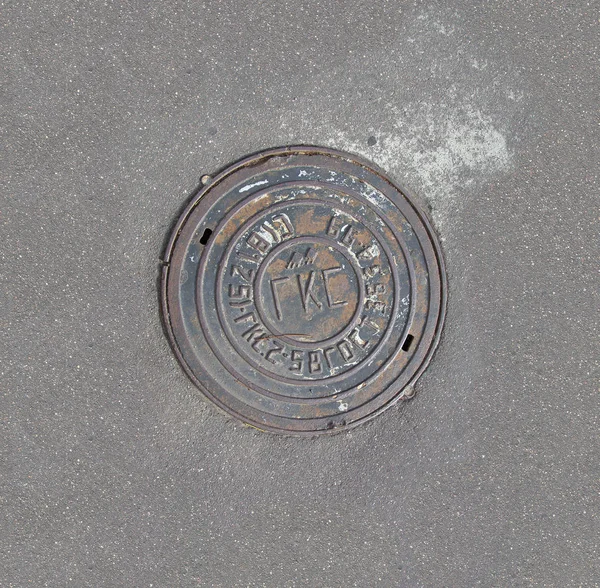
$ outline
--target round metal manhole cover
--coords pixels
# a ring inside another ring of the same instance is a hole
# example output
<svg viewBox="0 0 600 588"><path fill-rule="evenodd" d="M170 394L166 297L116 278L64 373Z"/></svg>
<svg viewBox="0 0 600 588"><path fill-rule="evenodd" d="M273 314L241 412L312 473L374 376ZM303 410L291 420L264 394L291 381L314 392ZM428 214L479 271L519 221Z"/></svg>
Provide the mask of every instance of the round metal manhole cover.
<svg viewBox="0 0 600 588"><path fill-rule="evenodd" d="M439 339L445 311L445 276L440 247L425 215L414 202L370 163L348 154L318 147L290 147L259 153L228 168L215 178L193 199L177 223L166 250L162 284L162 302L165 325L173 347L187 374L210 401L249 425L274 432L314 434L351 426L373 417L405 395L408 387L424 370Z"/></svg>

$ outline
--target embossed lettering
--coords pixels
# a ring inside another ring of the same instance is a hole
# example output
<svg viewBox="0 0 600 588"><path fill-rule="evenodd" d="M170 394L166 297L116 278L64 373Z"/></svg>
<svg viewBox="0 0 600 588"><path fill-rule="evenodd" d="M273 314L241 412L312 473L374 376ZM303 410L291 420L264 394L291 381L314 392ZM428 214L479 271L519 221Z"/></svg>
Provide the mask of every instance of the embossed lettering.
<svg viewBox="0 0 600 588"><path fill-rule="evenodd" d="M314 283L314 278L315 272L311 271L308 278L304 284L302 284L301 274L297 274L297 280L300 293L301 297L302 304L305 312L308 313L308 305L311 299L315 305L320 309L322 308L322 304L316 299L312 290Z"/></svg>
<svg viewBox="0 0 600 588"><path fill-rule="evenodd" d="M309 354L309 371L312 375L312 373L322 373L322 364L320 360L320 351L310 351Z"/></svg>
<svg viewBox="0 0 600 588"><path fill-rule="evenodd" d="M378 324L369 318L368 319L367 315L362 315L361 319L359 324L363 327L367 327L372 329L376 335L377 334L381 331L381 329Z"/></svg>
<svg viewBox="0 0 600 588"><path fill-rule="evenodd" d="M257 324L255 324L242 334L243 338L250 342L254 339L253 348L256 349L255 347L267 334L261 326Z"/></svg>
<svg viewBox="0 0 600 588"><path fill-rule="evenodd" d="M380 253L378 246L374 243L366 247L356 255L358 259L373 259L379 255Z"/></svg>
<svg viewBox="0 0 600 588"><path fill-rule="evenodd" d="M338 266L339 267L335 267L322 270L322 272L325 289L328 305L330 308L338 306L343 306L349 303L348 301L342 300L338 301L334 301L332 294L330 290L329 284L328 280L330 275L334 274L342 270L342 268Z"/></svg>
<svg viewBox="0 0 600 588"><path fill-rule="evenodd" d="M288 216L284 213L272 217L272 222L275 227L279 233L281 240L284 240L285 238L293 236L294 232L293 226Z"/></svg>
<svg viewBox="0 0 600 588"><path fill-rule="evenodd" d="M376 275L381 273L381 269L379 265L374 265L372 266L364 267L363 270L363 274L366 279L368 279L372 278Z"/></svg>
<svg viewBox="0 0 600 588"><path fill-rule="evenodd" d="M268 250L271 244L265 238L255 231L249 236L247 240L247 244L252 248L258 251L262 254L265 254Z"/></svg>
<svg viewBox="0 0 600 588"><path fill-rule="evenodd" d="M244 268L235 264L230 267L230 274L233 278L235 275L239 275L242 279L248 283L251 283L254 271L253 269L249 268Z"/></svg>
<svg viewBox="0 0 600 588"><path fill-rule="evenodd" d="M333 216L328 224L327 234L336 238L350 249L356 240L353 236L353 226L349 224L342 226L338 226L343 222L338 216Z"/></svg>
<svg viewBox="0 0 600 588"><path fill-rule="evenodd" d="M279 232L272 224L267 221L265 221L262 226L262 228L266 231L274 238L274 242L278 243L282 241L281 236Z"/></svg>
<svg viewBox="0 0 600 588"><path fill-rule="evenodd" d="M278 320L282 320L283 319L281 306L276 285L279 283L287 281L290 279L289 276L282 276L284 277L274 278L270 280L270 285L273 297L275 307Z"/></svg>
<svg viewBox="0 0 600 588"><path fill-rule="evenodd" d="M366 291L367 295L373 295L382 294L386 292L386 288L384 284L377 283L375 284L367 284L366 287Z"/></svg>
<svg viewBox="0 0 600 588"><path fill-rule="evenodd" d="M249 299L251 295L251 289L249 285L239 285L235 286L234 284L229 284L229 297L232 299Z"/></svg>
<svg viewBox="0 0 600 588"><path fill-rule="evenodd" d="M348 334L348 339L356 346L362 349L366 349L369 344L369 340L363 340L360 335L358 326Z"/></svg>
<svg viewBox="0 0 600 588"><path fill-rule="evenodd" d="M292 366L287 369L294 372L302 373L303 369L303 360L304 352L300 350L293 350L291 353Z"/></svg>
<svg viewBox="0 0 600 588"><path fill-rule="evenodd" d="M310 265L314 264L316 260L317 256L317 252L313 248L309 248L303 256L297 251L293 252L286 266L286 269L293 269Z"/></svg>
<svg viewBox="0 0 600 588"><path fill-rule="evenodd" d="M234 319L234 322L237 323L248 322L246 321L250 320L254 323L258 322L257 321L256 316L254 312L250 312L245 314L244 314Z"/></svg>
<svg viewBox="0 0 600 588"><path fill-rule="evenodd" d="M347 229L346 229L341 241L344 244L349 248L351 248L355 241L355 238L351 235L353 235L353 230L354 230L352 225L348 225Z"/></svg>
<svg viewBox="0 0 600 588"><path fill-rule="evenodd" d="M258 264L260 260L260 256L256 253L248 254L244 252L240 251L236 252L236 253L239 257L252 262Z"/></svg>
<svg viewBox="0 0 600 588"><path fill-rule="evenodd" d="M338 216L333 216L330 220L327 231L327 234L332 236L336 238L340 235L340 227L338 227L338 225L341 220Z"/></svg>
<svg viewBox="0 0 600 588"><path fill-rule="evenodd" d="M265 359L271 363L274 364L279 363L275 360L271 357L276 354L282 354L283 346L279 345L278 343L274 341L273 343L275 347L274 348L269 350L265 355Z"/></svg>
<svg viewBox="0 0 600 588"><path fill-rule="evenodd" d="M241 300L229 300L229 306L236 308L240 308L240 310L244 307L254 302L250 299L243 299Z"/></svg>
<svg viewBox="0 0 600 588"><path fill-rule="evenodd" d="M350 344L345 340L343 340L337 344L338 350L342 357L345 361L349 361L354 358L354 353L351 348Z"/></svg>
<svg viewBox="0 0 600 588"><path fill-rule="evenodd" d="M329 369L332 369L332 364L329 356L330 354L331 353L335 351L335 347L329 347L325 349L323 353L327 364Z"/></svg>
<svg viewBox="0 0 600 588"><path fill-rule="evenodd" d="M382 314L384 314L386 310L386 304L382 302L368 299L367 301L366 299L366 308L370 310L374 310Z"/></svg>
<svg viewBox="0 0 600 588"><path fill-rule="evenodd" d="M251 294L251 287L248 285L239 285L229 284L229 305L233 307L240 308L248 305L252 303Z"/></svg>

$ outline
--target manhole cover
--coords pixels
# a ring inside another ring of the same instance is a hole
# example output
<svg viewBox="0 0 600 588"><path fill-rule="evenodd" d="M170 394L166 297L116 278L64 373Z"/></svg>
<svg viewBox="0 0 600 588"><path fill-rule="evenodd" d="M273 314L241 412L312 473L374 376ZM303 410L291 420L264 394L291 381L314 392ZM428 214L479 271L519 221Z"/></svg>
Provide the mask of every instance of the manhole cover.
<svg viewBox="0 0 600 588"><path fill-rule="evenodd" d="M193 199L176 225L166 251L162 288L164 321L174 349L185 370L205 396L227 412L257 428L277 432L314 434L351 426L374 416L402 397L408 387L425 369L439 338L445 310L445 279L441 251L428 221L418 207L372 164L342 152L316 147L290 147L263 152L227 168Z"/></svg>

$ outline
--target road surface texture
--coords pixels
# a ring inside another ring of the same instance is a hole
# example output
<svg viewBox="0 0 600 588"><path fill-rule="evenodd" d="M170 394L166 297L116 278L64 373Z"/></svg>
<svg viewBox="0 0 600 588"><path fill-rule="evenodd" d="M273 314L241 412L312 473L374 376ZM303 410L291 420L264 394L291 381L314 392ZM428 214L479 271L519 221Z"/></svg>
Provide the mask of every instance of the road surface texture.
<svg viewBox="0 0 600 588"><path fill-rule="evenodd" d="M251 0L81 3L4 1L0 42L1 86L2 344L0 585L19 586L326 586L600 586L599 517L600 246L598 97L599 93L598 1L446 2ZM362 427L332 436L299 439L262 433L235 422L204 401L178 365L161 327L157 290L159 261L169 229L205 174L262 148L301 143L328 146L363 155L382 167L428 208L442 241L449 277L449 311L441 344L414 397Z"/></svg>

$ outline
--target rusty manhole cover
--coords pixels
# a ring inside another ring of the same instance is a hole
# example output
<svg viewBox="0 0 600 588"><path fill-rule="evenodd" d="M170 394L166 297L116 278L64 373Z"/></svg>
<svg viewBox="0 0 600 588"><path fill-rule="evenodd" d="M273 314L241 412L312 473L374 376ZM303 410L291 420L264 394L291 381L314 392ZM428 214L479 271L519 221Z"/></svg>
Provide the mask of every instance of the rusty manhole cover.
<svg viewBox="0 0 600 588"><path fill-rule="evenodd" d="M420 208L370 163L348 154L318 147L290 147L259 153L226 169L196 195L179 220L166 249L162 286L162 304L165 324L173 347L185 371L207 398L224 410L254 427L275 432L316 434L354 425L371 418L407 394L407 389L425 369L439 338L444 316L446 291L442 254L430 224Z"/></svg>

